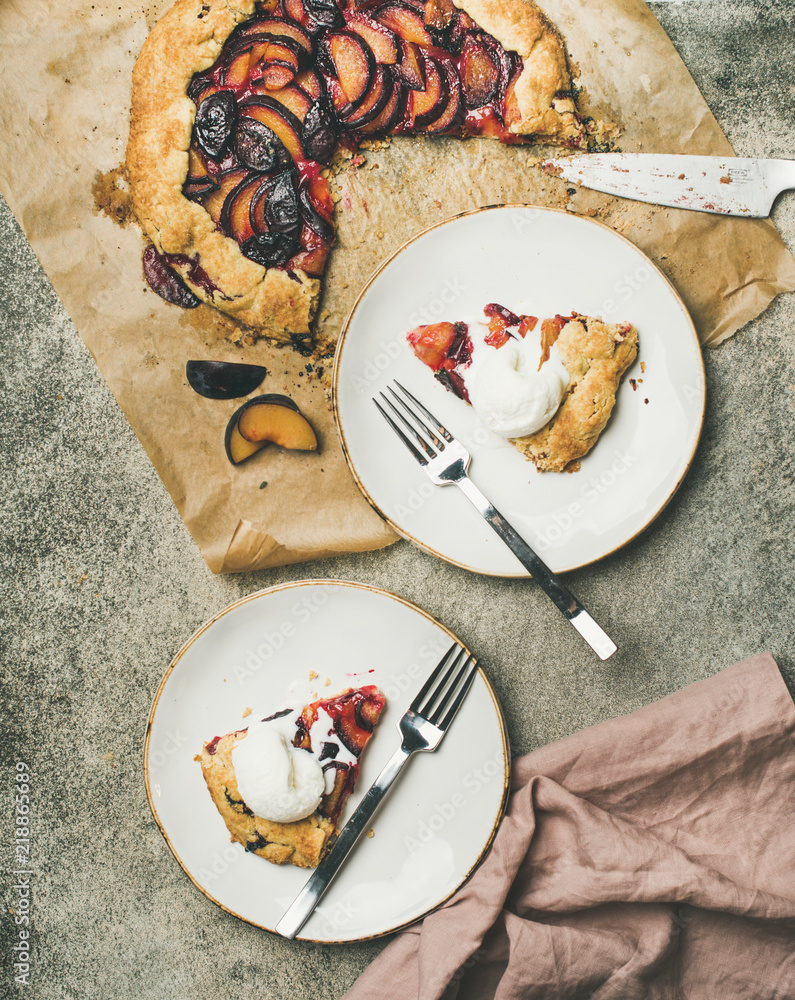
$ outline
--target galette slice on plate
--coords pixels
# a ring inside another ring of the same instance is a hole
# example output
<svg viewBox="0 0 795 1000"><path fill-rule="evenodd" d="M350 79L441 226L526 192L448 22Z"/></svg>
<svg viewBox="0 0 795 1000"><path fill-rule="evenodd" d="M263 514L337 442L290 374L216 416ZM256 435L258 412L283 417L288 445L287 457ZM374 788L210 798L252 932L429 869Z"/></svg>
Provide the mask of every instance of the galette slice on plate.
<svg viewBox="0 0 795 1000"><path fill-rule="evenodd" d="M346 800L354 790L363 751L372 737L386 702L378 688L371 685L344 691L331 698L319 699L299 709L285 708L243 729L210 739L198 757L208 790L234 841L242 844L247 850L273 863L309 868L317 866L333 840Z"/></svg>
<svg viewBox="0 0 795 1000"><path fill-rule="evenodd" d="M484 308L484 318L471 322L444 322L419 326L406 335L413 352L446 388L474 407L486 427L509 440L540 471L575 471L577 462L592 449L607 424L614 407L619 383L638 353L638 334L630 323L611 324L577 313L544 319L513 311L493 302Z"/></svg>

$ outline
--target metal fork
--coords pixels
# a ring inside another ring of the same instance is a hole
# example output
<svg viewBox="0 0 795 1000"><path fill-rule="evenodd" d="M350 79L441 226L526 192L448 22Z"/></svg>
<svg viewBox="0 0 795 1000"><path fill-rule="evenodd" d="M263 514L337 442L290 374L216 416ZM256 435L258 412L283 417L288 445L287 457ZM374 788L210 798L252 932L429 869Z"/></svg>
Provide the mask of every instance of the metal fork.
<svg viewBox="0 0 795 1000"><path fill-rule="evenodd" d="M454 642L434 669L406 712L396 724L403 741L369 789L332 847L276 926L276 932L289 939L294 938L311 914L409 758L418 751L434 751L441 742L472 683L477 671L477 660Z"/></svg>
<svg viewBox="0 0 795 1000"><path fill-rule="evenodd" d="M372 400L386 420L435 484L441 486L456 485L509 547L559 609L602 660L609 658L617 649L615 644L561 581L475 485L466 472L471 456L466 449L419 400L395 379L395 383L403 395L399 395L389 386L388 390L398 407L382 392L381 398L407 430L419 447L407 436L377 400ZM411 401L418 410L413 409L404 397Z"/></svg>

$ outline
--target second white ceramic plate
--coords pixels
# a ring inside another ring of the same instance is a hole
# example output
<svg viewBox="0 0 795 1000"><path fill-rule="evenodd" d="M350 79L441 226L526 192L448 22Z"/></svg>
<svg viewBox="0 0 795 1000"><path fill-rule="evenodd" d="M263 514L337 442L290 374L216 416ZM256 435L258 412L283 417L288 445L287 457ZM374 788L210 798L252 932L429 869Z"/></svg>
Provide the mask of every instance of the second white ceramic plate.
<svg viewBox="0 0 795 1000"><path fill-rule="evenodd" d="M396 378L429 407L472 452L471 477L556 573L573 569L602 558L635 537L658 515L680 484L694 455L702 425L705 397L701 350L690 316L668 280L637 247L608 227L563 211L527 206L497 206L456 217L423 232L403 246L378 270L358 298L341 334L335 363L334 396L338 432L349 466L368 501L398 532L434 555L473 571L500 576L529 575L457 489L434 487L376 410L371 398ZM521 302L539 317L578 312L613 322L630 321L639 330L639 357L619 388L615 410L600 440L575 473L538 473L510 444L484 429L473 409L444 389L413 355L405 336L416 325L480 315L490 301L515 310Z"/></svg>
<svg viewBox="0 0 795 1000"><path fill-rule="evenodd" d="M187 642L167 670L155 697L146 738L144 770L149 801L154 816L174 855L199 889L228 912L271 931L312 873L288 865L276 866L230 842L229 834L207 791L196 755L212 737L236 730L286 704L298 706L352 687L377 684L387 697L387 705L363 759L356 789L342 813L345 822L400 742L395 724L455 637L427 613L390 593L362 585L337 581L306 581L277 587L241 599L219 613ZM414 755L373 821L373 837L362 838L299 937L322 942L352 941L384 934L414 921L449 897L469 876L492 841L507 797L509 758L503 717L493 691L481 670L437 752Z"/></svg>

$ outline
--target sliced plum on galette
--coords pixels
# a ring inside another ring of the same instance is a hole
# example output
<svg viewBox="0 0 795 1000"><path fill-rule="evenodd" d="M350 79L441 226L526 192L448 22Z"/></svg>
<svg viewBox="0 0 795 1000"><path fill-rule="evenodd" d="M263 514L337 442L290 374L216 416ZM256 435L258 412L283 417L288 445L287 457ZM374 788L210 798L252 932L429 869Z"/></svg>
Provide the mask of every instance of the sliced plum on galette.
<svg viewBox="0 0 795 1000"><path fill-rule="evenodd" d="M127 164L135 211L151 244L146 276L156 291L171 301L190 306L200 300L212 304L260 334L282 341L308 334L335 231L327 167L338 148L354 149L365 139L416 135L488 136L509 144L532 139L585 147L589 137L575 106L566 55L558 32L531 0L400 0L369 0L357 5L341 0L178 0L148 37L135 67Z"/></svg>

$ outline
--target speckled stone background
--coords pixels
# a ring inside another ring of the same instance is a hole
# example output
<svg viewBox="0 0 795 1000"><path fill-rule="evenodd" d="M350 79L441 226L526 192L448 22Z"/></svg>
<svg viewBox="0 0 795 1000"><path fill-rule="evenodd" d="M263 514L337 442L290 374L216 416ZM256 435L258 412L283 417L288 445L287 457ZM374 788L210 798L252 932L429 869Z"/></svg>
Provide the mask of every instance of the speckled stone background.
<svg viewBox="0 0 795 1000"><path fill-rule="evenodd" d="M225 914L195 889L170 854L149 812L142 775L142 743L151 700L164 669L184 640L207 618L240 595L288 580L324 576L362 581L392 590L430 610L478 651L503 700L514 753L518 754L614 715L622 714L757 652L771 650L795 690L795 626L792 612L795 443L795 298L780 299L760 318L706 358L708 406L704 435L691 472L666 512L642 537L606 561L571 575L568 583L620 643L620 652L604 665L597 662L533 584L473 577L401 543L379 552L236 577L212 578L162 486L5 205L0 212L0 293L2 333L2 638L3 656L0 856L4 870L0 944L0 996L178 1000L305 997L327 1000L341 995L384 942L330 948L287 943ZM694 0L652 4L739 155L795 156L794 0ZM11 871L13 767L25 760L32 774L33 886L32 971L28 990L13 982L11 947L16 939ZM795 193L781 198L773 215L790 248L795 248Z"/></svg>

